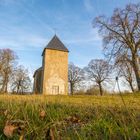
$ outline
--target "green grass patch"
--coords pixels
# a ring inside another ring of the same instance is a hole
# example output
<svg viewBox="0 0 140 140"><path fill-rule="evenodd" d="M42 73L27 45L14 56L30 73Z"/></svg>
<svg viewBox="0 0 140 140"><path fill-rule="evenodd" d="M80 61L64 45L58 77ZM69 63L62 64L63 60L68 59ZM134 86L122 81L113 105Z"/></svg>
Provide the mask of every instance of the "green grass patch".
<svg viewBox="0 0 140 140"><path fill-rule="evenodd" d="M140 139L140 94L132 94L134 95L122 96L125 102L124 106L122 99L119 95L107 95L102 97L98 96L37 96L33 95L29 96L3 95L0 95L0 140L6 140L7 138L4 134L4 129L7 123L8 122L17 127L13 132L10 139L17 140L22 136L29 140L45 140L49 139L75 140L98 140L102 139L106 140L131 139ZM20 124L19 125L20 121L26 122L24 124ZM43 110L44 114L42 116L40 115Z"/></svg>

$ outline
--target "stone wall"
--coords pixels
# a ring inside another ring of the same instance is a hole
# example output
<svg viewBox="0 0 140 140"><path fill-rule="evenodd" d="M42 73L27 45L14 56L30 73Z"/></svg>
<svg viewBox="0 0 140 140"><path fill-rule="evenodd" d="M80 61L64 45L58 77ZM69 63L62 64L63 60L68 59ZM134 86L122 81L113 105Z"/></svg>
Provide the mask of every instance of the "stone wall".
<svg viewBox="0 0 140 140"><path fill-rule="evenodd" d="M44 57L44 61L43 65L44 69L43 78L43 94L49 94L53 95L60 94L67 95L68 93L68 52L65 52L56 50L46 49L45 52Z"/></svg>
<svg viewBox="0 0 140 140"><path fill-rule="evenodd" d="M34 79L34 85L33 90L34 94L41 94L42 92L42 72L43 72L41 68L39 69L35 72Z"/></svg>

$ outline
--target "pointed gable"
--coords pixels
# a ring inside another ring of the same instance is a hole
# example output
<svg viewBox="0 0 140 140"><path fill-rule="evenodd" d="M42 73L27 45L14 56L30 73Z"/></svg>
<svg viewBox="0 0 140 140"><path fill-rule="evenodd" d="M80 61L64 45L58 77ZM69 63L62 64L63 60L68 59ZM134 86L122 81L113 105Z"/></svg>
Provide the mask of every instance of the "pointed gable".
<svg viewBox="0 0 140 140"><path fill-rule="evenodd" d="M42 54L42 56L43 56L46 49L57 50L66 52L70 52L68 50L60 40L56 35L55 35L45 48Z"/></svg>

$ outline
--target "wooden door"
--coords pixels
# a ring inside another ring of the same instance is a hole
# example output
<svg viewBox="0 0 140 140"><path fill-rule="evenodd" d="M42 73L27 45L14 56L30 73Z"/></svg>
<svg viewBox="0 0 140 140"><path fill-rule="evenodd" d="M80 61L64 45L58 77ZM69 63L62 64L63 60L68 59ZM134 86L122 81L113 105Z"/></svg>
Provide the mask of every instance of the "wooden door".
<svg viewBox="0 0 140 140"><path fill-rule="evenodd" d="M59 86L53 86L52 89L52 94L55 95L59 94Z"/></svg>

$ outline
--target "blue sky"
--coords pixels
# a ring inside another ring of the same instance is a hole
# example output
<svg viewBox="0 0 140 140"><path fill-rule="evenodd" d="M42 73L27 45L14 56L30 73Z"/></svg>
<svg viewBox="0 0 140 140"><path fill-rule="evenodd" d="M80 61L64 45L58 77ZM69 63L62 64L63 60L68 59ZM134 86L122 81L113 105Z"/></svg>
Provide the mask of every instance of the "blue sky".
<svg viewBox="0 0 140 140"><path fill-rule="evenodd" d="M55 33L55 32L69 50L69 62L72 62L81 67L86 66L91 59L98 58L103 58L102 49L102 38L98 34L97 29L92 29L92 20L97 16L101 15L105 15L110 16L115 8L118 7L123 8L126 4L131 3L136 3L140 0L0 0L0 49L5 48L9 48L15 51L19 57L19 64L21 64L28 68L32 75L34 70L41 66L42 60L41 54L44 48Z"/></svg>

